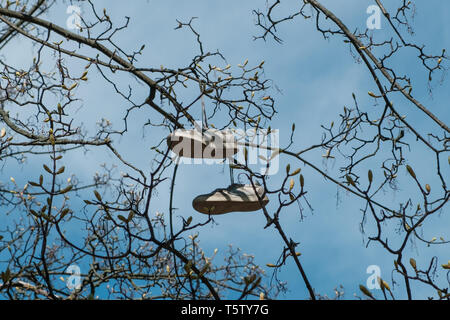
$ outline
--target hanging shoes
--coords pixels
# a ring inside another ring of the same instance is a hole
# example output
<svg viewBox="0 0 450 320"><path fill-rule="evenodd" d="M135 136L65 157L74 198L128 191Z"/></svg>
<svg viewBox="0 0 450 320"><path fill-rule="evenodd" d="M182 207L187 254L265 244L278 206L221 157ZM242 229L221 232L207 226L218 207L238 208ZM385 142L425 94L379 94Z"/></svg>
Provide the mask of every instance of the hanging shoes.
<svg viewBox="0 0 450 320"><path fill-rule="evenodd" d="M231 212L244 212L257 211L266 205L269 201L267 194L261 199L262 205L260 203L252 185L234 184L225 189L217 189L208 194L197 196L193 201L193 208L197 211L201 213L214 215L223 214ZM261 198L264 194L264 190L262 186L255 186L255 189Z"/></svg>
<svg viewBox="0 0 450 320"><path fill-rule="evenodd" d="M202 132L196 128L191 130L179 129L171 133L167 138L168 147L177 155L182 157L195 158L221 159L230 158L239 151L237 141L231 130L223 130L209 129Z"/></svg>
<svg viewBox="0 0 450 320"><path fill-rule="evenodd" d="M232 130L220 130L208 128L206 111L202 93L201 97L202 107L202 121L200 127L197 122L193 122L195 129L188 130L182 129L178 129L171 133L166 139L168 147L179 157L217 159L231 159L239 150L237 140ZM194 199L192 203L194 209L201 213L208 214L223 214L236 211L242 211L246 212L259 210L269 202L268 196L264 194L264 188L258 185L254 187L250 185L234 184L232 167L230 165L230 174L231 184L228 188L222 189L217 189L211 193L199 196Z"/></svg>

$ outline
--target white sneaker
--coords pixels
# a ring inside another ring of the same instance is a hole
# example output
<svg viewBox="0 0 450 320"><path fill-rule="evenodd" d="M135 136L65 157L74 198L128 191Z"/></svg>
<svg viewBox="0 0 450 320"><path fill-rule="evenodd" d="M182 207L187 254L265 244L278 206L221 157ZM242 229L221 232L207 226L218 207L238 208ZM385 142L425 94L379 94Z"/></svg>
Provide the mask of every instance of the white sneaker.
<svg viewBox="0 0 450 320"><path fill-rule="evenodd" d="M252 185L234 184L225 189L217 189L208 194L197 196L193 201L192 205L195 210L201 213L215 215L233 212L244 212L257 211L266 205L269 201L267 194L261 199L262 205L260 203ZM264 193L263 187L259 186L254 187L261 198Z"/></svg>
<svg viewBox="0 0 450 320"><path fill-rule="evenodd" d="M168 146L173 152L179 156L191 158L197 158L220 159L230 158L238 152L238 148L237 141L231 130L223 130L209 129L202 133L202 132L196 129L187 130L183 129L178 129L171 133L167 138L167 142Z"/></svg>

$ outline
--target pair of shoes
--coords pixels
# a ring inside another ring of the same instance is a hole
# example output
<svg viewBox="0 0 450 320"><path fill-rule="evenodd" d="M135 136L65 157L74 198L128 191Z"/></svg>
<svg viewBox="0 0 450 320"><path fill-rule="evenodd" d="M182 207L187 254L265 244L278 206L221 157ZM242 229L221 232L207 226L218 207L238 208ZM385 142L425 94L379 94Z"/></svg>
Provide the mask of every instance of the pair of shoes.
<svg viewBox="0 0 450 320"><path fill-rule="evenodd" d="M226 188L217 189L208 194L197 196L193 201L192 205L195 210L201 213L213 215L217 215L232 212L244 212L257 211L266 205L269 201L268 197L264 193L264 188L255 184L255 190L252 185L234 184ZM261 199L261 203L258 199L257 193Z"/></svg>
<svg viewBox="0 0 450 320"><path fill-rule="evenodd" d="M181 157L196 158L219 159L231 158L235 154L238 152L238 148L237 141L231 130L223 130L209 129L202 131L195 129L186 130L184 129L178 129L171 133L167 138L168 147L176 154Z"/></svg>
<svg viewBox="0 0 450 320"><path fill-rule="evenodd" d="M176 154L181 157L198 158L221 159L232 158L239 150L236 138L231 130L224 130L208 129L204 131L197 129L188 130L180 129L176 130L167 137L167 143L169 148ZM244 212L257 211L266 205L269 201L268 197L264 193L264 188L256 185L254 190L253 185L233 184L233 178L232 183L228 188L217 189L208 194L197 196L192 203L194 209L199 212L210 215L217 215L232 212ZM259 201L257 194L263 199ZM231 170L230 174L232 178Z"/></svg>

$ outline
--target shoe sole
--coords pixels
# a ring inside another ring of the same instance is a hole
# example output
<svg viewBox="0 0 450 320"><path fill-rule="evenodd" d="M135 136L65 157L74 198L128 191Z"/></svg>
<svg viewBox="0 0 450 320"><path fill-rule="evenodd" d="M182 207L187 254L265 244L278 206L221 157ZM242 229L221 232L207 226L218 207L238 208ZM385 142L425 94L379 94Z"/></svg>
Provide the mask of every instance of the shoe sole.
<svg viewBox="0 0 450 320"><path fill-rule="evenodd" d="M203 196L199 196L193 200L192 204L194 209L199 212L204 214L213 215L218 215L233 212L249 212L256 211L260 209L265 206L269 201L266 196L262 201L262 207L259 201L245 202L235 202L213 201L207 201Z"/></svg>

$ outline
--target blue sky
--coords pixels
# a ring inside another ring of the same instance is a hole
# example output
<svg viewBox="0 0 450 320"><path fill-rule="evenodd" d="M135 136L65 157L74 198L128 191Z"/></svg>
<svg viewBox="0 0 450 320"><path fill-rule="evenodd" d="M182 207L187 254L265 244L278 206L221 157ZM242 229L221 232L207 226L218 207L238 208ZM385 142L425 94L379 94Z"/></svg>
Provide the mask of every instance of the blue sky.
<svg viewBox="0 0 450 320"><path fill-rule="evenodd" d="M167 66L174 69L186 65L196 52L194 37L186 31L174 30L176 19L187 21L194 16L199 18L192 24L200 34L206 51L219 50L233 67L247 59L255 66L265 59L265 75L283 92L269 91L276 100L278 112L270 126L280 129L281 144L286 143L292 122L296 122L295 145L299 150L320 141L322 124L326 125L337 118L344 105L352 106L352 91L356 94L361 107L368 110L379 108L366 93L377 89L364 65L356 63L340 38L325 40L316 29L313 21L300 18L280 26L279 35L285 42L281 45L271 41L253 41L252 36L261 32L254 24L253 8L264 10L265 1L197 1L154 0L134 2L97 0L95 4L99 8L105 7L112 19L119 24L127 16L131 17L129 28L115 39L121 46L139 49L143 43L147 46L137 65L144 67ZM308 195L313 211L305 208L305 219L301 222L294 206L284 211L281 221L288 235L300 243L301 260L314 288L319 293L333 295L333 287L343 284L347 299L358 293L358 284L365 284L368 276L366 270L369 265L379 265L383 276L390 284L393 258L376 244L365 247L365 238L359 231L362 202L331 184L300 163L281 157L281 172L288 162L292 168L300 167L305 178ZM249 213L233 213L215 218L217 225L203 227L200 231L201 246L210 254L217 247L221 253L230 243L255 256L260 265L276 262L283 246L280 236L272 229L263 229L266 222L261 212ZM221 165L205 166L185 166L180 167L177 178L175 203L177 214L184 217L193 216L195 221L202 221L204 217L192 209L191 202L194 197L220 187L226 187L229 182L228 169ZM103 117L120 124L125 105L97 75L91 74L88 84L77 89L78 96L83 98L77 117L88 128ZM450 26L448 22L450 11L445 1L432 0L433 6L417 2L417 12L414 23L415 39L437 54L444 48L450 48ZM450 117L448 103L450 96L448 81L439 86L435 80L433 95L428 94L425 71L419 67L415 52L396 60L398 70L412 77L416 95L430 110L448 124ZM118 142L118 149L131 161L142 168L149 168L152 155L150 145L164 136L164 132L146 130L142 132L142 122L155 114L146 110L145 120L140 112L130 118L130 132ZM357 28L363 31L367 19L366 8L375 1L357 0L322 1L353 30ZM102 162L113 163L113 156L106 152L73 153L66 161L67 175L75 173L87 183ZM298 299L307 298L307 291L291 261L282 269L279 278L288 282L289 292L279 298ZM437 183L429 168L430 159L424 156L424 149L417 145L410 153L412 164L419 176L430 176L430 184ZM398 192L385 191L383 200L395 203L406 200L407 195L415 191L406 174L400 173ZM435 254L446 262L450 257L444 248L424 248L420 246L408 248L408 253L420 263ZM396 98L395 103L402 114L407 114L417 127L424 130L435 127L428 121L422 121L423 116L403 100ZM17 40L2 52L11 62L26 63L29 50L18 51L18 47L29 48L29 41ZM448 239L449 216L444 212L441 217L432 220L426 237L441 236ZM2 177L16 176L26 181L41 162L30 162L16 173L3 170ZM321 153L314 152L305 157L322 168L336 173L341 163L323 162ZM159 192L160 196L152 205L152 211L168 212L168 183ZM61 2L46 16L61 25L65 25L67 4ZM146 89L135 80L119 78L121 86L132 85L138 97L146 98ZM385 37L392 34L383 20L382 29L373 31L374 37ZM415 297L425 298L426 291L418 290ZM82 70L84 64L72 63L73 67ZM270 181L275 185L279 178L275 175ZM382 171L374 168L374 175ZM443 169L448 178L448 167ZM367 232L373 227L368 223Z"/></svg>

